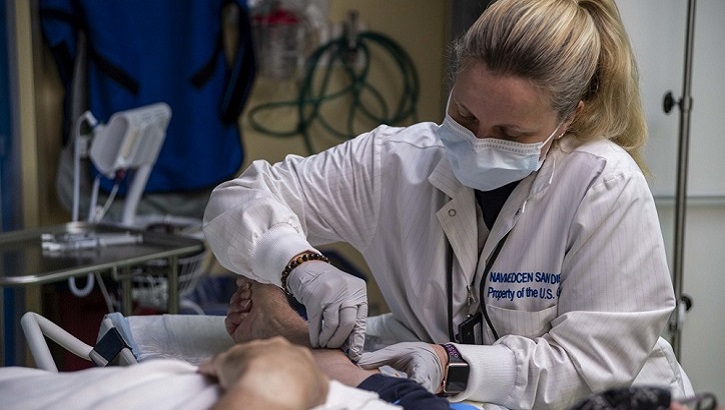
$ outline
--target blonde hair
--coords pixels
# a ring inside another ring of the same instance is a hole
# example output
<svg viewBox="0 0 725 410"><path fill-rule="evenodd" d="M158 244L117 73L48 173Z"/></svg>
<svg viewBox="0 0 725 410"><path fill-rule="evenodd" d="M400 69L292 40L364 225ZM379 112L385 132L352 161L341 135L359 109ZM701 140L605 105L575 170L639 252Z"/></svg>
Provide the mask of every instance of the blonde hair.
<svg viewBox="0 0 725 410"><path fill-rule="evenodd" d="M575 117L568 131L581 141L603 138L610 139L624 148L635 160L643 171L647 172L641 151L647 137L647 128L639 92L639 76L633 52L614 0L498 0L491 4L462 38L453 47L455 73L470 64L482 62L493 72L499 75L512 75L528 79L548 96L552 108L562 120L573 115L579 102L584 100L584 107Z"/></svg>

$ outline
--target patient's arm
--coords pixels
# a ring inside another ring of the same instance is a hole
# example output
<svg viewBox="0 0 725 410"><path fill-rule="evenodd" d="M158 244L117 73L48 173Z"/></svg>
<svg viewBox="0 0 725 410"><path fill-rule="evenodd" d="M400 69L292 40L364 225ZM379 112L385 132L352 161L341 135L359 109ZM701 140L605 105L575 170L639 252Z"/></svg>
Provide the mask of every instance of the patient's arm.
<svg viewBox="0 0 725 410"><path fill-rule="evenodd" d="M227 331L237 343L241 343L278 336L282 336L294 344L306 347L310 346L307 324L289 304L285 295L281 289L271 284L263 284L243 278L237 280L238 289L232 296L225 321ZM364 370L353 363L338 349L315 349L311 352L317 364L327 376L349 386L357 386L369 376L379 372L372 370Z"/></svg>
<svg viewBox="0 0 725 410"><path fill-rule="evenodd" d="M271 339L251 341L243 344L238 344L199 366L199 372L217 378L225 393L213 409L238 409L240 403L244 403L245 408L260 408L276 410L307 410L325 402L329 385L329 381L316 364L309 349L293 345L281 337Z"/></svg>

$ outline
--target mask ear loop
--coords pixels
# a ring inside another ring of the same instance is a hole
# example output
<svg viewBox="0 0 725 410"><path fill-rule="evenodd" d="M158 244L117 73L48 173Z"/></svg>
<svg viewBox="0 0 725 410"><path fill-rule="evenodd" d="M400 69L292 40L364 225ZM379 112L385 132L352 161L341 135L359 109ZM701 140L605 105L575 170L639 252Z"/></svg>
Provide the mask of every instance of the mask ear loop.
<svg viewBox="0 0 725 410"><path fill-rule="evenodd" d="M449 115L449 111L450 103L452 99L453 88L452 88L447 98L445 107L444 116L448 116Z"/></svg>
<svg viewBox="0 0 725 410"><path fill-rule="evenodd" d="M558 141L562 139L566 134L570 126L574 121L576 117L578 108L584 102L581 100L574 109L569 115L565 116L565 119L561 121L557 128L558 130L563 125L567 123L568 119L571 119L571 121L564 131L563 130L559 136L554 138L551 145L547 151L548 152L555 143L558 144ZM544 155L542 161L546 159L546 155Z"/></svg>
<svg viewBox="0 0 725 410"><path fill-rule="evenodd" d="M544 146L551 141L553 141L557 140L562 137L564 133L562 133L557 137L555 137L557 131L561 128L564 123L565 122L560 122L557 126L546 140L543 142L542 146Z"/></svg>
<svg viewBox="0 0 725 410"><path fill-rule="evenodd" d="M564 117L565 119L560 123L559 127L569 121L569 125L566 128L555 140L561 139L567 132L576 119L577 116L580 111L585 103L585 99L581 99L577 104L573 110L568 115Z"/></svg>
<svg viewBox="0 0 725 410"><path fill-rule="evenodd" d="M549 152L553 146L558 140L564 136L565 132L560 133L558 137L555 137L556 133L561 127L565 123L562 121L554 130L550 135L543 143L541 147L543 148L547 143L551 142L551 143L545 153L544 152L540 153L539 162L540 166L547 157Z"/></svg>

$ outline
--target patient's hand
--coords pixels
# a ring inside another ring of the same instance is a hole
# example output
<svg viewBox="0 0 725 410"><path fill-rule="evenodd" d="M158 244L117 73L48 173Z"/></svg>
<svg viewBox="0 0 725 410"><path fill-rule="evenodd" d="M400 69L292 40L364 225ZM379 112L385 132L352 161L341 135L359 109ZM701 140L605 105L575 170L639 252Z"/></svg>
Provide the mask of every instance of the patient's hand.
<svg viewBox="0 0 725 410"><path fill-rule="evenodd" d="M218 379L220 385L226 392L214 409L239 408L239 403L244 403L245 408L286 409L310 409L325 402L329 385L329 381L316 365L308 348L293 345L280 336L265 340L258 340L236 345L199 366L199 372Z"/></svg>

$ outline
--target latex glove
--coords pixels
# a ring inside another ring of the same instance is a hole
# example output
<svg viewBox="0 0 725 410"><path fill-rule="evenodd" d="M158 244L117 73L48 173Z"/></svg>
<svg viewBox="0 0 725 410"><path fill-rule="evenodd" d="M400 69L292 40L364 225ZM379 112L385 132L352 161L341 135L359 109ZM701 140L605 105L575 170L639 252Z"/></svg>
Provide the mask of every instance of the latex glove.
<svg viewBox="0 0 725 410"><path fill-rule="evenodd" d="M353 361L357 361L362 353L365 338L366 322L368 311L368 305L365 281L355 276L342 271L328 263L319 261L308 261L301 264L290 273L287 282L288 289L296 299L304 305L307 312L311 347L338 348L347 343L345 347L345 352Z"/></svg>
<svg viewBox="0 0 725 410"><path fill-rule="evenodd" d="M409 378L415 380L432 393L437 393L441 386L443 377L443 369L438 355L430 344L423 342L401 342L381 349L373 352L364 353L358 363L359 366L366 369L374 369L386 365L390 366L407 374Z"/></svg>

